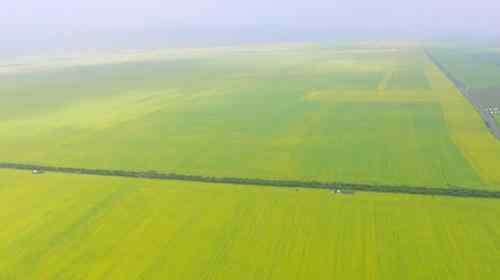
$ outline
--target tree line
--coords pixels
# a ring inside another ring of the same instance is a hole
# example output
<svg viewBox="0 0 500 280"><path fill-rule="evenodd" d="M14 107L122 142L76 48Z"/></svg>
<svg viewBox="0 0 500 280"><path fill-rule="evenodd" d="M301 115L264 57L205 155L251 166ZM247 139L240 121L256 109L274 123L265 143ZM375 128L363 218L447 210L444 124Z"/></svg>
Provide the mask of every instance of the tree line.
<svg viewBox="0 0 500 280"><path fill-rule="evenodd" d="M291 180L247 178L221 177L190 175L171 173L164 173L156 171L132 171L61 167L28 164L10 163L0 163L0 168L44 172L50 172L89 175L123 177L149 179L178 180L211 183L263 186L283 187L292 188L302 188L325 189L345 191L354 191L407 194L439 196L469 197L488 198L500 198L500 191L492 191L460 187L456 186L446 187L420 186L396 185L372 184L337 182L326 183L328 182Z"/></svg>

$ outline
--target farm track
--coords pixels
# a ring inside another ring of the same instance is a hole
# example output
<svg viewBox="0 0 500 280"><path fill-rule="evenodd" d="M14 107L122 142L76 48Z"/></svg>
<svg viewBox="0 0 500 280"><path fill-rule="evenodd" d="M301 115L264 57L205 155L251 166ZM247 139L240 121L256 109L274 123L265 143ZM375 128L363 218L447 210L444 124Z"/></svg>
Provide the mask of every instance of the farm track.
<svg viewBox="0 0 500 280"><path fill-rule="evenodd" d="M358 191L367 192L390 193L438 196L467 197L476 198L500 198L500 191L491 191L460 187L450 187L446 188L440 187L422 186L384 185L336 182L331 183L311 181L285 180L245 178L213 177L189 175L185 175L172 173L162 173L154 171L135 171L113 170L62 167L58 167L30 164L8 163L0 163L0 169L7 169L29 171L62 173L87 175L121 177L165 180L179 180L208 183L231 184L261 186L295 188L303 188L324 189L346 191Z"/></svg>
<svg viewBox="0 0 500 280"><path fill-rule="evenodd" d="M500 141L500 127L492 114L485 110L484 106L481 103L480 99L473 94L469 92L468 87L462 82L456 79L451 73L447 71L445 67L441 64L425 49L425 53L430 60L436 65L455 86L466 99L471 103L482 118L485 124L491 133Z"/></svg>

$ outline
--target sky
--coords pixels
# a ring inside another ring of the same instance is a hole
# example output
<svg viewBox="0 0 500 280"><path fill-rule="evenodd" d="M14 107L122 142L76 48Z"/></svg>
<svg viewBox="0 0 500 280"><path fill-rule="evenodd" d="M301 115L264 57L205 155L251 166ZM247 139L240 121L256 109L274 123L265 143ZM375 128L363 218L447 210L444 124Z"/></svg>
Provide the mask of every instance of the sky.
<svg viewBox="0 0 500 280"><path fill-rule="evenodd" d="M16 0L3 2L0 11L0 31L7 44L48 41L52 37L67 37L72 34L139 33L146 30L232 30L233 34L238 30L249 30L250 27L259 30L280 29L289 32L337 31L364 34L390 32L402 34L449 34L453 33L476 34L500 34L500 1L496 0L369 0L207 0L137 0Z"/></svg>
<svg viewBox="0 0 500 280"><path fill-rule="evenodd" d="M18 0L4 2L0 11L0 24L5 25L50 25L86 28L104 28L157 26L173 24L195 26L211 25L218 26L253 25L274 25L294 27L301 26L312 27L347 28L359 29L382 28L399 26L410 29L427 28L462 29L470 30L500 27L500 0L414 0L410 1L400 0L255 0L164 0L72 0Z"/></svg>

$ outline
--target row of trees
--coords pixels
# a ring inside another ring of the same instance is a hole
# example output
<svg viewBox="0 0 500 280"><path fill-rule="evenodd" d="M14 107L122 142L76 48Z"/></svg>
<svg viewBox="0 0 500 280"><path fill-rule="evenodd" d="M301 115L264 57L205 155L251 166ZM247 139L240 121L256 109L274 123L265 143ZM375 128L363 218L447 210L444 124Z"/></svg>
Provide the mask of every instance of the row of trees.
<svg viewBox="0 0 500 280"><path fill-rule="evenodd" d="M78 174L105 176L113 176L137 178L152 179L163 179L193 181L199 182L265 186L327 189L349 191L355 191L408 194L446 196L467 197L500 198L500 192L466 188L460 187L448 187L448 188L424 186L419 187L415 186L399 185L400 186L390 185L372 184L350 183L337 182L329 183L314 181L284 180L245 178L219 177L176 174L177 173L162 173L155 171L132 171L78 168L57 167L27 164L7 163L0 163L0 168L9 169L52 172Z"/></svg>

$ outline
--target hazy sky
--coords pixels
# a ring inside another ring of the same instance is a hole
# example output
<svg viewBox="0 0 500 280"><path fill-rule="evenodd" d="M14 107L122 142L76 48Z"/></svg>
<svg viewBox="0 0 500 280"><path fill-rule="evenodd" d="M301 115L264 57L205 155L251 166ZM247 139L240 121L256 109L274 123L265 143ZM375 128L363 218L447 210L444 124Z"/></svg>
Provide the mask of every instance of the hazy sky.
<svg viewBox="0 0 500 280"><path fill-rule="evenodd" d="M0 26L33 25L52 25L83 28L102 28L183 25L197 26L204 25L226 26L245 25L275 25L289 27L317 27L357 29L392 28L418 29L426 28L463 30L500 29L500 1L496 0L376 0L216 0L141 0L137 1L125 0L14 0L3 2L0 12Z"/></svg>
<svg viewBox="0 0 500 280"><path fill-rule="evenodd" d="M132 31L152 29L213 28L238 30L239 27L281 28L283 30L328 30L364 32L437 33L445 34L454 32L471 33L500 34L500 0L333 0L163 0L29 0L5 0L0 10L0 32L7 43L22 39L21 43L34 38L43 38L46 42L47 33L57 37L62 33L105 31Z"/></svg>

